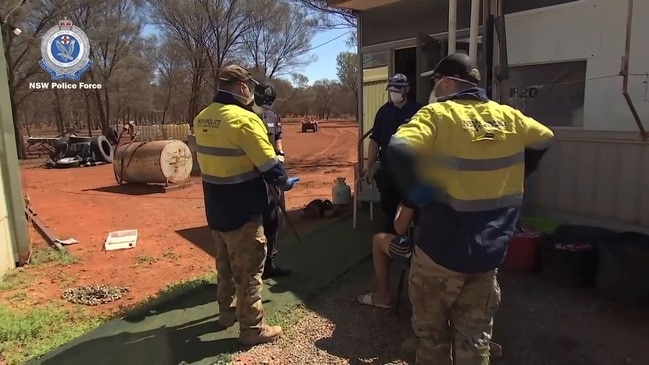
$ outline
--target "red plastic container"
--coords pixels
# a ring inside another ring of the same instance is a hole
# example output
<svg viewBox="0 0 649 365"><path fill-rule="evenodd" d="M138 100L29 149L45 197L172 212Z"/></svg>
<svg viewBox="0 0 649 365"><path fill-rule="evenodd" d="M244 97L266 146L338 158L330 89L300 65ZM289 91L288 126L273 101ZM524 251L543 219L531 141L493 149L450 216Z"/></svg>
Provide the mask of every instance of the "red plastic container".
<svg viewBox="0 0 649 365"><path fill-rule="evenodd" d="M526 231L512 236L503 264L504 268L511 271L524 272L532 272L538 267L539 259L539 253L540 235L536 232Z"/></svg>

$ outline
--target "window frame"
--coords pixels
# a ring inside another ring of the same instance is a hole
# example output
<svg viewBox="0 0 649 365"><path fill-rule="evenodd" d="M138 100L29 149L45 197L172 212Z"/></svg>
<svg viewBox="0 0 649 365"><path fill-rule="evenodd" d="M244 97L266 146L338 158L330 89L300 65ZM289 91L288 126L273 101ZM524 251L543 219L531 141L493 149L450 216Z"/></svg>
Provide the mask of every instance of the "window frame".
<svg viewBox="0 0 649 365"><path fill-rule="evenodd" d="M509 3L510 1L514 1L521 2L522 0L500 0L504 2L503 4L503 15L507 17L513 16L517 16L526 15L532 13L536 13L548 10L564 7L574 6L585 2L589 2L591 0L556 0L561 2L555 4L536 6L538 7L532 7L525 9L511 12L507 12L505 8L505 3ZM524 0L526 4L530 4L525 0ZM552 1L554 0L547 0Z"/></svg>
<svg viewBox="0 0 649 365"><path fill-rule="evenodd" d="M583 130L585 121L583 112L586 106L587 80L588 65L589 59L583 58L578 59L571 59L533 63L525 63L509 65L509 78L501 82L499 86L503 88L501 95L502 95L502 99L501 103L509 105L511 86L515 85L508 85L513 77L512 73L527 67L551 66L561 64L574 64L578 63L583 64L584 69L583 75L583 79L579 80L583 86L583 100L581 106L582 114L580 122L578 125L566 125L546 124L547 122L538 118L534 115L530 115L528 111L524 111L524 113L553 129L570 130Z"/></svg>

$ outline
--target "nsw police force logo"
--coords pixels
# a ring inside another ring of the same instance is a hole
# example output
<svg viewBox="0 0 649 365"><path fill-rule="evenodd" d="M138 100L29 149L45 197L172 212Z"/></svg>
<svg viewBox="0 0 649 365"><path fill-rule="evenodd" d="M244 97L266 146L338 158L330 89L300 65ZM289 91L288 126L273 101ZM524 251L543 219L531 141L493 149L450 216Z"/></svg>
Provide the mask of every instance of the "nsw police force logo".
<svg viewBox="0 0 649 365"><path fill-rule="evenodd" d="M42 59L38 62L42 69L50 74L53 80L61 80L66 79L79 81L84 72L88 71L93 62L89 58L90 51L88 37L81 29L74 25L72 21L66 18L46 32L41 42L41 51Z"/></svg>

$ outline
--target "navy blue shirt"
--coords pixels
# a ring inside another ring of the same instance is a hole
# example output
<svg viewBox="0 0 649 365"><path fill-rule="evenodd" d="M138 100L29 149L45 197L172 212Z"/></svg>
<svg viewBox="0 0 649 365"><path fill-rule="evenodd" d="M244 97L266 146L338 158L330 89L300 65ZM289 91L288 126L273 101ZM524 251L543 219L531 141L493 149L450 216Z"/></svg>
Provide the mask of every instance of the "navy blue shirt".
<svg viewBox="0 0 649 365"><path fill-rule="evenodd" d="M369 137L369 138L377 143L380 147L379 154L380 158L382 156L383 152L389 143L392 135L397 131L398 127L405 123L416 114L422 105L413 100L407 99L406 103L400 107L396 107L391 101L385 104L377 111L372 132Z"/></svg>

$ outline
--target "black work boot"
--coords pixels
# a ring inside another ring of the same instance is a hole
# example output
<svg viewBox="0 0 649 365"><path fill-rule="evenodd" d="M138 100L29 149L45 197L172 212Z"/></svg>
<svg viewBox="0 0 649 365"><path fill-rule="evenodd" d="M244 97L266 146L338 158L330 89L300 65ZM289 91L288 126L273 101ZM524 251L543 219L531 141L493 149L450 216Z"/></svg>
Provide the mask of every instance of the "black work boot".
<svg viewBox="0 0 649 365"><path fill-rule="evenodd" d="M262 279L291 276L290 275L292 274L292 270L279 268L273 264L267 266L265 266L264 271L262 275Z"/></svg>
<svg viewBox="0 0 649 365"><path fill-rule="evenodd" d="M265 263L264 270L262 275L262 279L281 277L285 277L291 275L292 271L290 270L282 269L278 267L274 264L274 259L277 254L277 250L275 249L276 237L274 236L267 236L267 252L268 252Z"/></svg>

